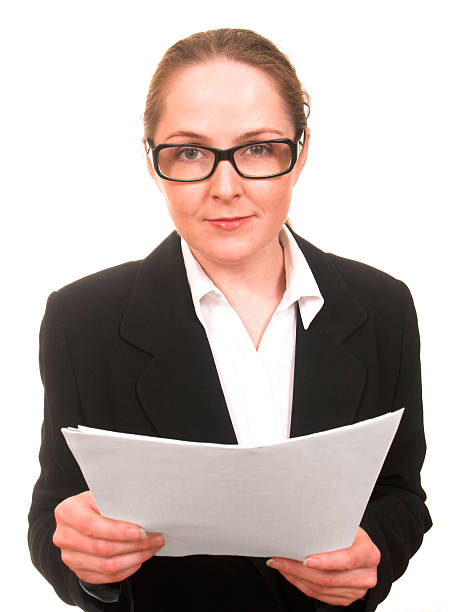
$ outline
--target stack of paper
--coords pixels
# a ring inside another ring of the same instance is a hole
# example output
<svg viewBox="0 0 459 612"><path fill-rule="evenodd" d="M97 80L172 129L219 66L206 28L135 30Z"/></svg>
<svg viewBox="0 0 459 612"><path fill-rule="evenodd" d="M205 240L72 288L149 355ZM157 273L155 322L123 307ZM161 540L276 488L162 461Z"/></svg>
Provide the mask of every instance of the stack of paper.
<svg viewBox="0 0 459 612"><path fill-rule="evenodd" d="M84 427L62 429L63 434L79 465L103 515L141 525L146 531L163 533L166 543L158 555L179 556L195 554L238 555L261 557L281 556L302 560L309 554L339 549L351 545L367 503L403 413L402 409L376 418L324 432L286 440L277 444L255 447L188 442L152 437L117 433Z"/></svg>

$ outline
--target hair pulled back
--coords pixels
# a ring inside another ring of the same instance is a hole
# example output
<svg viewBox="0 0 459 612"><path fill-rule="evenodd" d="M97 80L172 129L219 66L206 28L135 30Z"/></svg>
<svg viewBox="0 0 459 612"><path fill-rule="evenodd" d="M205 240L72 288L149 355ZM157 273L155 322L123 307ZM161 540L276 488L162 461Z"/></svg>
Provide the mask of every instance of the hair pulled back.
<svg viewBox="0 0 459 612"><path fill-rule="evenodd" d="M155 130L161 114L165 89L176 74L187 67L220 59L229 60L246 64L264 71L275 82L284 101L296 133L305 129L310 110L310 97L303 88L289 59L269 40L250 30L242 29L224 28L195 33L179 41L168 49L158 65L149 87L144 115L144 134L146 138L153 139Z"/></svg>

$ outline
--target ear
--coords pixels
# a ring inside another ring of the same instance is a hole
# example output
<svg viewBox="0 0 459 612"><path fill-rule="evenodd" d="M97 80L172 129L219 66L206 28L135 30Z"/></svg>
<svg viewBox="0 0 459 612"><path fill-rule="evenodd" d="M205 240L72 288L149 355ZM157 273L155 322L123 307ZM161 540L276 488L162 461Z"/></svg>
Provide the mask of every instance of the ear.
<svg viewBox="0 0 459 612"><path fill-rule="evenodd" d="M305 165L307 159L308 151L310 136L310 128L305 128L304 143L302 147L296 164L294 170L294 183L295 185Z"/></svg>
<svg viewBox="0 0 459 612"><path fill-rule="evenodd" d="M152 163L151 158L148 152L149 150L149 146L147 142L145 137L143 137L142 140L144 147L146 158L148 172L158 188L162 192L162 183L154 168Z"/></svg>

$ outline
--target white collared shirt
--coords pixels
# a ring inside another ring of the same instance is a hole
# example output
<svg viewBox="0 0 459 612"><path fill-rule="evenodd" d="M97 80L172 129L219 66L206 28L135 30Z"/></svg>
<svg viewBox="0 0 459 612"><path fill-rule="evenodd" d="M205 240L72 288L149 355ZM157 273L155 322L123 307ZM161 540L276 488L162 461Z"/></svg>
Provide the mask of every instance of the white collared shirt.
<svg viewBox="0 0 459 612"><path fill-rule="evenodd" d="M230 306L222 292L217 288L194 257L187 243L182 238L181 243L187 276L196 313L206 332L236 437L240 445L253 446L277 442L289 438L293 391L296 333L296 305L298 301L303 327L306 330L323 305L324 301L306 259L289 231L282 227L279 238L284 251L286 287L283 297L265 330L257 350L236 311Z"/></svg>

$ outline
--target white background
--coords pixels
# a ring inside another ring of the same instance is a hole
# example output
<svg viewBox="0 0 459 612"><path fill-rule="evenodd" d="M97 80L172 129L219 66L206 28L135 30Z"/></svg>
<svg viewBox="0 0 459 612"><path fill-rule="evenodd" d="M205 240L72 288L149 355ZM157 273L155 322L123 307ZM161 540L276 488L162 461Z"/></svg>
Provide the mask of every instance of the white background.
<svg viewBox="0 0 459 612"><path fill-rule="evenodd" d="M458 195L457 180L459 131L458 127L457 26L454 1L359 0L187 2L49 1L3 2L0 16L1 98L1 151L2 371L3 405L1 457L3 486L2 519L2 608L54 612L66 608L31 565L26 544L26 519L32 486L38 474L37 456L42 415L42 392L37 363L38 331L48 293L88 273L148 254L172 228L164 205L146 171L141 145L143 108L150 78L163 52L178 39L198 30L220 27L249 27L272 39L291 58L312 97L310 156L296 191L290 217L297 231L320 248L373 265L407 282L415 299L421 333L426 433L429 447L423 477L435 526L380 610L384 612L447 612L459 609L455 594L457 530L454 519L457 472L457 395L453 386L457 373L457 269L456 247Z"/></svg>

